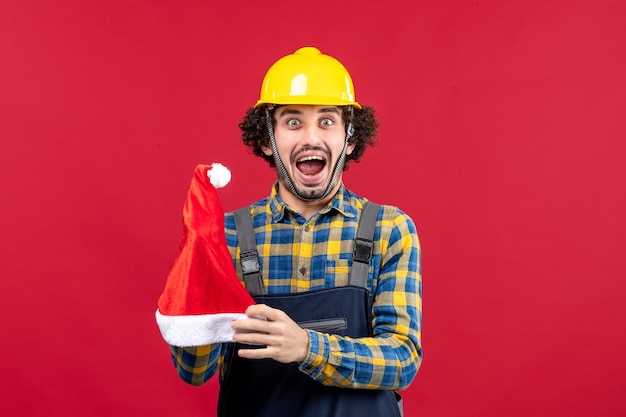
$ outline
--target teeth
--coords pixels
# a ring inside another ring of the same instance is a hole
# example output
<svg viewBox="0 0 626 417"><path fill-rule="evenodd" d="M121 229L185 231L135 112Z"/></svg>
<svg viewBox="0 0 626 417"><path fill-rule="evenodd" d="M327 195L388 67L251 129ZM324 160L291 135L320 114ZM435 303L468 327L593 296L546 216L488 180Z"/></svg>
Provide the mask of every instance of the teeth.
<svg viewBox="0 0 626 417"><path fill-rule="evenodd" d="M323 158L319 156L307 156L297 160L299 161L296 162L303 162L316 160L321 161L323 161Z"/></svg>

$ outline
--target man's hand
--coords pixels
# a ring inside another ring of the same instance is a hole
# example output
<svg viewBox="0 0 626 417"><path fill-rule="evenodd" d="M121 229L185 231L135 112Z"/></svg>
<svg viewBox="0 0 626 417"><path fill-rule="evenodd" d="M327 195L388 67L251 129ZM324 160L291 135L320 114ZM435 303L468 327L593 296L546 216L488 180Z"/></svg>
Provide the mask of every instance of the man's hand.
<svg viewBox="0 0 626 417"><path fill-rule="evenodd" d="M239 356L249 359L259 359L270 358L282 363L299 362L303 361L307 356L309 347L309 340L308 333L282 311L263 304L249 306L245 313L251 318L242 320L236 320L231 323L236 332L233 338L235 342L260 345L264 345L264 348L252 349L239 349ZM259 319L258 316L266 318L266 320Z"/></svg>

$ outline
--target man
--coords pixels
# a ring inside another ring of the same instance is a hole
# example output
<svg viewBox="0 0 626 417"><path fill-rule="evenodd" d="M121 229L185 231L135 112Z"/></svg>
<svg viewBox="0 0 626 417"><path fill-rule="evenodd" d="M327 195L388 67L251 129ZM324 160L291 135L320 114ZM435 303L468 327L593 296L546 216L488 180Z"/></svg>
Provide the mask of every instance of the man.
<svg viewBox="0 0 626 417"><path fill-rule="evenodd" d="M412 382L421 362L421 289L420 248L413 220L397 208L383 205L373 215L373 248L360 285L354 285L350 273L356 268L355 241L366 200L347 190L342 183L342 173L351 161L357 162L376 135L377 122L372 108L360 106L355 100L351 77L342 63L312 47L306 47L280 59L267 71L257 105L249 110L240 126L244 143L276 169L277 179L268 198L252 204L243 214L251 217L259 268L259 286L252 295L257 303L246 310L249 319L233 321L235 342L190 348L171 347L174 362L181 379L199 386L219 371L221 385L218 412L222 416L336 416L357 415L398 416L402 413L396 402L395 390L405 389ZM225 215L226 238L241 281L252 294L250 281L243 277L241 239L234 212Z"/></svg>

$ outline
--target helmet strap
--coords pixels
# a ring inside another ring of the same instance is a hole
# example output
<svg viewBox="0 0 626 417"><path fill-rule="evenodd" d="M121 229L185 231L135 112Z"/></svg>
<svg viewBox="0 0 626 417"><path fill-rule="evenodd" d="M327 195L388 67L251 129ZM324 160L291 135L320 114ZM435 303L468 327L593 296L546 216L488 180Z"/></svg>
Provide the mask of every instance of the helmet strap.
<svg viewBox="0 0 626 417"><path fill-rule="evenodd" d="M265 109L266 123L271 147L276 165L280 171L290 191L299 199L306 202L313 202L318 201L327 197L334 187L338 177L343 169L345 159L350 138L354 135L354 128L351 121L348 125L342 151L333 169L330 181L324 192L320 197L312 198L301 195L296 188L283 163L278 152L274 132L272 115L270 111L271 107L267 106Z"/></svg>

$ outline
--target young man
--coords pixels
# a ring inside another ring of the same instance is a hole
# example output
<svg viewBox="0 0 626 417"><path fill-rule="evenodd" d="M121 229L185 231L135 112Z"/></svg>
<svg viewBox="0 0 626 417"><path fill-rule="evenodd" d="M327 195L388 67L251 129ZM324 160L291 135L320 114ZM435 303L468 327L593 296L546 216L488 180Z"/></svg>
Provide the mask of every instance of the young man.
<svg viewBox="0 0 626 417"><path fill-rule="evenodd" d="M355 100L351 77L342 63L312 47L306 47L280 59L267 71L257 105L249 110L240 126L244 143L277 170L277 181L266 199L254 203L243 213L251 218L259 273L250 278L242 266L241 236L237 232L238 221L233 213L226 213L225 226L228 245L240 279L258 302L245 311L250 319L233 321L235 342L190 348L170 347L180 378L193 385L203 384L219 370L220 388L218 411L219 416L339 416L360 415L401 416L395 391L406 388L413 381L421 362L421 291L420 246L413 221L396 207L384 205L377 208L371 222L373 226L372 252L365 255L365 264L356 258L357 229L368 227L359 224L367 200L347 190L342 183L342 173L351 161L358 161L376 134L377 123L372 108L361 107ZM358 264L364 265L361 281L352 279Z"/></svg>

